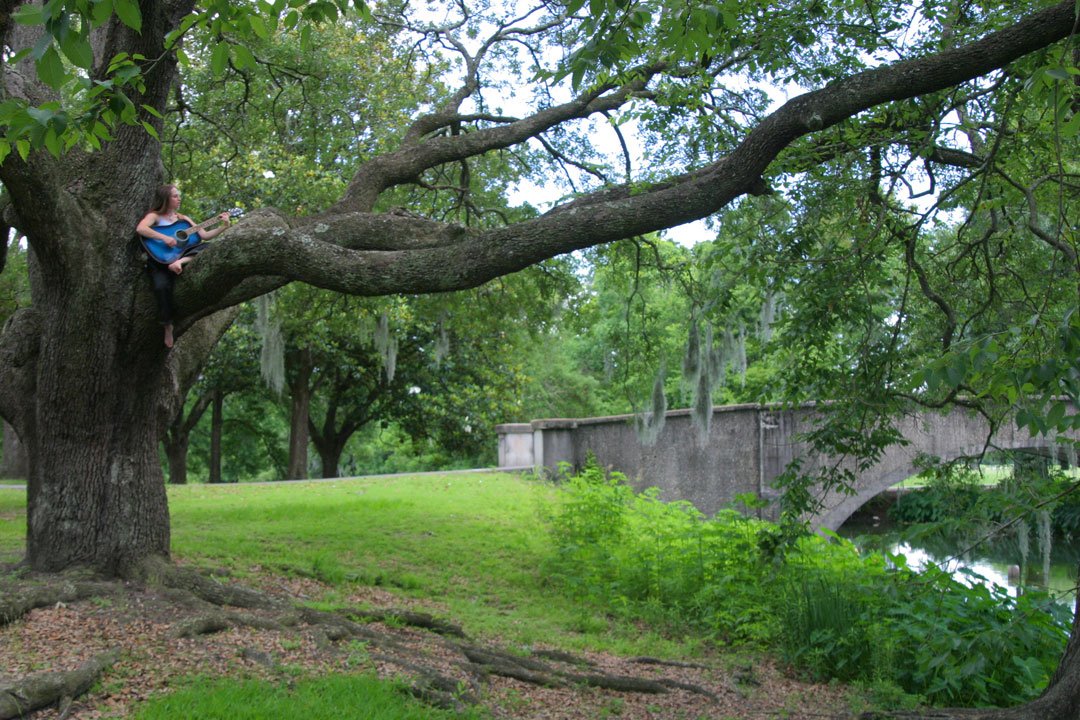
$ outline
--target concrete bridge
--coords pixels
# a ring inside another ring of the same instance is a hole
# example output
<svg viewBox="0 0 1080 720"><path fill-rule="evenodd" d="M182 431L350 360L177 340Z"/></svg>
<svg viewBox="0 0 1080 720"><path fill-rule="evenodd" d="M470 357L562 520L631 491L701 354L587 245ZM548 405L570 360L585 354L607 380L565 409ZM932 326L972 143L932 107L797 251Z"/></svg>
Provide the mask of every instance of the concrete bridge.
<svg viewBox="0 0 1080 720"><path fill-rule="evenodd" d="M813 474L831 460L813 453L801 436L811 429L817 408L812 404L793 408L765 405L739 405L714 407L707 438L702 442L687 410L668 411L659 439L651 447L640 442L631 415L580 419L550 419L498 426L500 467L531 467L555 472L562 462L580 468L591 451L601 465L624 473L635 488L658 487L664 500L687 500L708 516L733 503L738 494L750 493L771 502L759 515L766 519L777 519L779 493L771 484L795 458L802 460L802 473ZM935 456L945 461L978 454L986 448L1009 450L1027 449L1046 454L1057 451L1048 437L1032 436L1010 423L992 435L984 417L960 408L945 413L921 412L897 420L895 426L909 444L887 448L877 465L857 475L853 494L820 493L824 510L811 520L813 527L837 530L852 513L880 492L916 473L915 460L921 455Z"/></svg>

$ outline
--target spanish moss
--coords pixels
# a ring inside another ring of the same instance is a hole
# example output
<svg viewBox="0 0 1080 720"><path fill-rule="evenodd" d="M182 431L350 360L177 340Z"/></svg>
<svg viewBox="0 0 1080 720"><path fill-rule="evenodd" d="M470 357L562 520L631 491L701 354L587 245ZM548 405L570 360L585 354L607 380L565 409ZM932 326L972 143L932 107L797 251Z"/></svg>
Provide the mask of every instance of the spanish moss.
<svg viewBox="0 0 1080 720"><path fill-rule="evenodd" d="M260 354L260 369L264 382L274 393L279 395L283 392L285 384L285 344L281 329L281 322L273 311L274 301L273 293L269 293L256 298L256 329L262 342Z"/></svg>
<svg viewBox="0 0 1080 720"><path fill-rule="evenodd" d="M649 409L637 416L635 424L638 436L641 443L646 446L651 446L655 445L666 421L667 404L665 386L666 366L662 363L654 380Z"/></svg>

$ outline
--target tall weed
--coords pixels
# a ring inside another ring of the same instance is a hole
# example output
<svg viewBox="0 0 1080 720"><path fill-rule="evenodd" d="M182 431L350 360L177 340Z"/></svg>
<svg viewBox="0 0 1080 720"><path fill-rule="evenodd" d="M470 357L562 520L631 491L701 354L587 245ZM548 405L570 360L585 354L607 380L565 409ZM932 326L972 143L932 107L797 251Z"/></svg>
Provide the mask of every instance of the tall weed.
<svg viewBox="0 0 1080 720"><path fill-rule="evenodd" d="M726 510L709 519L686 502L664 503L655 489L635 494L622 477L591 464L566 481L547 517L555 549L545 569L567 589L624 615L704 631L719 640L755 643L772 649L796 670L824 679L890 684L939 704L979 706L1014 704L1034 697L1047 683L1065 645L1067 623L1034 595L1013 599L979 584L969 587L937 569L915 574L898 558L860 554L853 544L838 537L804 536L780 561L759 549L771 536L770 525Z"/></svg>

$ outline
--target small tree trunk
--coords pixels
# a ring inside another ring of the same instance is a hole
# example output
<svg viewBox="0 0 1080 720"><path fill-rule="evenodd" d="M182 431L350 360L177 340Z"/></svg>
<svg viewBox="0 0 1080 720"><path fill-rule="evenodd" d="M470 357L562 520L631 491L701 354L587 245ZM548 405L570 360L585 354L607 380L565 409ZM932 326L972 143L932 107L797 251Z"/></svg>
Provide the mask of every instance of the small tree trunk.
<svg viewBox="0 0 1080 720"><path fill-rule="evenodd" d="M344 449L344 444L339 444L335 442L331 442L327 444L316 444L316 449L320 457L321 471L321 477L326 478L334 478L339 477L340 467L340 459Z"/></svg>
<svg viewBox="0 0 1080 720"><path fill-rule="evenodd" d="M4 421L2 425L3 441L3 451L2 464L0 464L0 477L11 478L26 478L28 474L28 464L25 448L14 428Z"/></svg>
<svg viewBox="0 0 1080 720"><path fill-rule="evenodd" d="M308 456L310 401L311 397L310 380L313 371L310 349L305 349L292 354L293 365L290 386L291 399L289 457L286 479L304 479L308 478L307 463Z"/></svg>
<svg viewBox="0 0 1080 720"><path fill-rule="evenodd" d="M187 483L187 461L189 446L188 437L186 433L181 440L171 437L167 438L163 443L169 467L169 484L182 485Z"/></svg>
<svg viewBox="0 0 1080 720"><path fill-rule="evenodd" d="M220 389L212 390L211 413L211 431L210 444L209 483L222 483L222 449L223 403L224 396Z"/></svg>

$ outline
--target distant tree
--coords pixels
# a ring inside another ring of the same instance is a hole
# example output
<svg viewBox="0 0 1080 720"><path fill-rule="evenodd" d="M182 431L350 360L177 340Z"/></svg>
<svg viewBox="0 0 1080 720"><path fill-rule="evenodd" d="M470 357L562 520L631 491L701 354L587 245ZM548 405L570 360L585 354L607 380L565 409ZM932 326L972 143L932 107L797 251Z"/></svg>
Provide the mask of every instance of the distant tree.
<svg viewBox="0 0 1080 720"><path fill-rule="evenodd" d="M237 393L260 393L264 391L259 369L259 340L254 331L252 318L246 321L232 324L212 352L199 377L191 387L183 404L166 428L162 443L168 460L170 484L183 484L187 483L188 455L192 436L207 410L210 410L210 445L207 482L222 483L222 438L224 422L224 403L227 396ZM255 314L248 308L248 316Z"/></svg>

